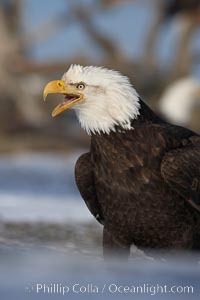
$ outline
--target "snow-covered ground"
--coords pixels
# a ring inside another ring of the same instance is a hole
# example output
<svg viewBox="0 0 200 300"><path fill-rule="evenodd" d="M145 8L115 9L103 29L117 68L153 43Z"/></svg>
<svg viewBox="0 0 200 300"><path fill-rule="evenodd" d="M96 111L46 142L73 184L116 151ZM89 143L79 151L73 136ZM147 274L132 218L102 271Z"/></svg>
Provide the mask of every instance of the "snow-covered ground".
<svg viewBox="0 0 200 300"><path fill-rule="evenodd" d="M183 257L173 257L168 261L153 261L147 260L133 261L128 264L123 261L116 261L111 264L106 263L91 256L86 257L75 254L63 254L53 250L49 251L42 249L38 249L34 251L30 251L19 249L14 249L13 253L6 249L0 252L0 263L1 267L0 276L0 296L2 300L7 300L18 299L22 300L29 299L101 299L139 299L143 300L154 299L163 299L168 300L181 299L199 299L200 292L199 267L194 265L192 261L188 260Z"/></svg>
<svg viewBox="0 0 200 300"><path fill-rule="evenodd" d="M74 165L80 153L78 153L68 156L52 154L39 154L24 153L11 156L1 156L0 161L0 219L8 221L28 221L67 222L72 220L76 221L88 221L93 219L89 212L80 196L75 183L74 174Z"/></svg>

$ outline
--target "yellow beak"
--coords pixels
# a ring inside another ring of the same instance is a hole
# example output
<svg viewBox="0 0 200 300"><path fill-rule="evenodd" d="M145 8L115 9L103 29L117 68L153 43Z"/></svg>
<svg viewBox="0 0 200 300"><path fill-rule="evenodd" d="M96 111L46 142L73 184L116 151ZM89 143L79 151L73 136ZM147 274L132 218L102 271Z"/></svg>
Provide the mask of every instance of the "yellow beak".
<svg viewBox="0 0 200 300"><path fill-rule="evenodd" d="M65 82L62 80L56 80L48 83L45 87L43 92L43 96L44 102L49 94L61 94L65 95L65 97L62 103L61 103L53 110L52 115L54 117L62 112L67 109L71 107L76 103L83 99L83 95L77 92L74 92L73 90L66 86Z"/></svg>

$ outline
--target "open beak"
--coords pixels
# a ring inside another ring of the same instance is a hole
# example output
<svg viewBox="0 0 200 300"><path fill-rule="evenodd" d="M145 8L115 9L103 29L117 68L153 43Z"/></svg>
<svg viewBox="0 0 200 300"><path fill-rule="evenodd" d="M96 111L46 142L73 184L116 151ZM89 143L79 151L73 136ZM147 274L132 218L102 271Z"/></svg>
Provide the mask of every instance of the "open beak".
<svg viewBox="0 0 200 300"><path fill-rule="evenodd" d="M70 87L66 87L66 85L64 81L62 80L56 80L48 83L45 87L43 92L43 96L44 102L49 94L62 94L65 96L63 101L58 105L55 108L52 113L53 118L54 117L64 111L71 107L76 103L83 99L83 95L74 91L70 90Z"/></svg>

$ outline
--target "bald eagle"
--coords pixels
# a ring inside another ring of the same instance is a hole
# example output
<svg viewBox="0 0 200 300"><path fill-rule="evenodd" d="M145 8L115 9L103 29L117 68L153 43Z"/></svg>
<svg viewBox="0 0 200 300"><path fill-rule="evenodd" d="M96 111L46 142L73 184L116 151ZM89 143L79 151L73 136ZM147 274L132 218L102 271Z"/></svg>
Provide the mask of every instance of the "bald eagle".
<svg viewBox="0 0 200 300"><path fill-rule="evenodd" d="M143 248L166 249L200 249L200 136L188 129L170 124L159 118L141 99L127 77L116 71L93 66L85 67L73 64L68 71L63 75L62 79L49 82L44 89L44 100L51 93L64 94L64 99L53 111L51 115L55 116L67 109L73 107L81 125L91 136L91 144L90 151L79 157L75 169L75 176L78 188L88 208L93 215L103 226L103 252L105 257L109 257L110 253L115 254L120 254L125 257L129 256L131 244Z"/></svg>

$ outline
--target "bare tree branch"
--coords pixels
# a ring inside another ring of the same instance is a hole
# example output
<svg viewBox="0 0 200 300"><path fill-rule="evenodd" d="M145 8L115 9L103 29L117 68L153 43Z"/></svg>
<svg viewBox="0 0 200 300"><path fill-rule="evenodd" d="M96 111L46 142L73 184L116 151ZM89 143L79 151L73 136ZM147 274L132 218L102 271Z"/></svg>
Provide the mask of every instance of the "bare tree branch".
<svg viewBox="0 0 200 300"><path fill-rule="evenodd" d="M74 7L74 15L75 13L77 19L81 22L83 27L91 39L104 51L106 55L114 60L121 60L123 59L123 55L121 51L114 41L112 41L110 37L107 37L98 30L97 29L91 17L93 12L91 10L89 11L84 8L80 7Z"/></svg>
<svg viewBox="0 0 200 300"><path fill-rule="evenodd" d="M51 18L48 20L43 24L35 29L34 31L26 33L22 36L21 35L20 40L23 45L23 47L30 48L36 44L42 42L43 42L53 35L57 33L59 29L64 27L65 28L73 22L74 20L73 16L69 13L65 12L63 13L58 15L53 18L54 19Z"/></svg>

